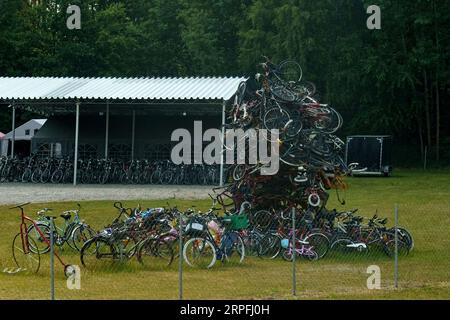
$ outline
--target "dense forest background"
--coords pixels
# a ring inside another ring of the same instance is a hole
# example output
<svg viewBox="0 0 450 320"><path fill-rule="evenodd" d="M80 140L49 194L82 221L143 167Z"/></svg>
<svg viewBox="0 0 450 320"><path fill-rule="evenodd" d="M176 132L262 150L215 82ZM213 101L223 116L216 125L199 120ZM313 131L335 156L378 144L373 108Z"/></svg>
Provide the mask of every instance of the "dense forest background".
<svg viewBox="0 0 450 320"><path fill-rule="evenodd" d="M447 1L429 0L188 0L0 0L0 76L123 76L254 75L263 53L276 62L287 58L299 61L303 69L304 78L316 83L323 102L329 103L343 114L345 123L340 135L357 134L393 134L395 144L395 162L404 165L420 165L425 146L429 149L428 157L441 165L448 165L450 157L449 61L450 9ZM66 26L67 15L66 10L70 3L81 7L81 30L69 30ZM374 3L381 8L381 30L368 30L366 8ZM0 132L10 132L11 113L5 108L0 108ZM34 115L20 111L17 117L23 122Z"/></svg>

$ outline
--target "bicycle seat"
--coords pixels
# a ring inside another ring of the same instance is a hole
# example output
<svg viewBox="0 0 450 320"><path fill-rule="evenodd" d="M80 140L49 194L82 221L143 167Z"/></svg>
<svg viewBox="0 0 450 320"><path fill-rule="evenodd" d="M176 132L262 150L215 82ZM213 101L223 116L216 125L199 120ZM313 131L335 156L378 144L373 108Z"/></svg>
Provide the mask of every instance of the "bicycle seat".
<svg viewBox="0 0 450 320"><path fill-rule="evenodd" d="M65 220L69 220L71 217L71 213L67 212L64 213L59 216L61 217Z"/></svg>
<svg viewBox="0 0 450 320"><path fill-rule="evenodd" d="M378 221L380 224L385 225L387 222L387 218L385 218L383 219Z"/></svg>
<svg viewBox="0 0 450 320"><path fill-rule="evenodd" d="M46 219L55 219L58 217L54 216L45 216Z"/></svg>

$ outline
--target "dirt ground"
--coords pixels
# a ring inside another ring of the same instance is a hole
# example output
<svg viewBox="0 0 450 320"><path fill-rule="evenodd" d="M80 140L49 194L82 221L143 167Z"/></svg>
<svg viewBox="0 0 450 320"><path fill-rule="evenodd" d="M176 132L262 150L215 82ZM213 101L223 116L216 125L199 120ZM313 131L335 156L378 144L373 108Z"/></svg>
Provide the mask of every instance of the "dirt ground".
<svg viewBox="0 0 450 320"><path fill-rule="evenodd" d="M38 203L41 202L64 201L101 200L116 200L114 199L129 200L146 199L150 200L157 199L203 199L208 198L208 193L212 193L212 186L171 186L149 185L80 185L75 187L69 184L65 185L39 184L7 183L0 185L0 204L14 204L26 202Z"/></svg>

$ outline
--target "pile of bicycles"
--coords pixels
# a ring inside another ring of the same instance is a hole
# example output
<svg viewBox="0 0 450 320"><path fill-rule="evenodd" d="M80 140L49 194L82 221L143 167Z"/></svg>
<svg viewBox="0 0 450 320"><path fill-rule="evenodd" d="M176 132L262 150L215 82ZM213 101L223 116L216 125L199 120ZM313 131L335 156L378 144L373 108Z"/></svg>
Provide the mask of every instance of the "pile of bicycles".
<svg viewBox="0 0 450 320"><path fill-rule="evenodd" d="M84 184L152 184L175 185L219 185L220 170L219 166L197 164L193 165L176 165L169 161L160 161L140 160L124 161L116 159L79 159L77 167L77 182ZM20 160L16 158L0 157L0 182L47 183L71 183L73 179L73 159L67 158L46 158L30 157Z"/></svg>
<svg viewBox="0 0 450 320"><path fill-rule="evenodd" d="M347 165L343 159L344 142L334 134L340 129L343 123L341 115L329 105L320 103L317 98L315 84L302 80L302 69L296 61L286 60L277 65L267 59L261 66L263 72L256 75L257 84L256 88L250 88L245 81L239 85L232 108L228 112L228 127L236 128L244 130L253 129L257 131L263 129L273 133L267 135L268 143L278 143L279 169L275 175L261 175L260 171L265 165L261 163L251 165L248 160L245 164L237 164L228 169L231 173L217 201L227 210L239 208L244 201L249 202L253 208L266 210L272 212L288 206L293 206L318 212L325 207L329 197L329 190L335 190L340 201L344 204L343 193L348 187L344 178L353 172L366 170L366 168L359 168L357 163ZM251 153L250 146L246 145L246 155ZM278 135L273 134L274 130L278 131Z"/></svg>
<svg viewBox="0 0 450 320"><path fill-rule="evenodd" d="M116 202L114 206L118 211L118 216L104 229L99 232L84 244L80 252L81 263L85 268L93 270L102 270L120 262L124 262L134 258L142 265L154 269L159 269L170 266L175 258L179 258L180 250L180 239L182 246L182 258L190 267L211 268L217 260L231 262L243 262L245 254L245 247L238 230L247 226L247 220L237 222L233 216L218 217L215 212L219 209L213 208L205 213L196 212L193 208L182 212L176 208L154 208L143 210L139 208L124 208L120 202Z"/></svg>
<svg viewBox="0 0 450 320"><path fill-rule="evenodd" d="M107 269L118 263L136 259L142 266L158 270L169 266L177 259L181 257L188 266L208 269L220 262L232 265L243 263L246 257L256 257L260 259L272 259L281 258L290 262L295 255L311 261L334 255L345 257L346 254L363 255L370 251L381 251L391 258L394 254L395 246L395 235L397 231L397 246L399 255L406 255L413 249L414 243L411 234L404 228L386 228L387 219L380 219L376 215L369 219L355 215L356 210L347 212L323 211L317 215L289 208L268 215L262 210L254 210L248 202L243 203L237 212L222 212L221 208L215 207L215 200L212 207L206 212L196 211L192 208L182 212L175 207L146 209L136 208L124 208L120 202L114 204L119 214L108 226L86 242L80 252L81 263L86 269L97 270Z"/></svg>
<svg viewBox="0 0 450 320"><path fill-rule="evenodd" d="M224 212L216 206L216 200L213 196L213 206L206 212L196 211L193 207L182 212L175 207L143 209L139 206L135 208L126 208L119 202L113 203L118 215L105 227L99 231L95 231L79 217L80 207L63 212L60 216L64 221L63 226L57 226L51 209L45 208L37 212L37 220L25 215L24 208L27 204L16 206L10 209L20 209L21 213L20 231L13 239L12 251L14 260L19 268L33 272L38 272L40 265L40 256L49 252L51 243L61 248L66 244L75 252L79 252L81 265L88 270L106 270L134 259L146 268L157 270L169 267L175 259L181 258L190 267L209 269L219 262L233 265L243 263L246 257L256 257L260 259L272 259L281 258L289 262L296 256L313 261L329 256L345 257L349 254L360 255L379 250L391 258L397 248L399 256L407 255L414 248L414 241L410 232L405 228L386 227L387 219L381 219L375 214L371 219L356 215L356 210L342 212L322 210L316 214L290 207L270 213L266 210L254 210L249 202L243 202L238 211ZM73 266L65 263L61 256L62 250L55 250L55 256L60 262L68 276L73 272Z"/></svg>

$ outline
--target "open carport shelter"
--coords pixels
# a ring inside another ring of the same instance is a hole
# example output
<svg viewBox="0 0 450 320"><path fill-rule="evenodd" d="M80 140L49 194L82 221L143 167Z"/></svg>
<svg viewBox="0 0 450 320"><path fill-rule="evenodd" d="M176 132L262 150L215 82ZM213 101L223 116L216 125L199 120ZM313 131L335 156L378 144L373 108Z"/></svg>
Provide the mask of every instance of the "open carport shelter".
<svg viewBox="0 0 450 320"><path fill-rule="evenodd" d="M165 78L81 78L33 77L0 77L0 103L10 108L12 113L12 131L15 132L15 110L20 108L40 114L49 119L33 139L32 149L41 155L54 156L73 156L74 166L73 184L77 185L77 165L79 156L116 157L124 159L146 158L150 155L154 156L158 145L170 143L171 132L177 128L185 128L192 131L194 120L202 120L204 130L211 127L220 128L225 122L225 109L234 96L240 83L247 80L242 77L199 77ZM222 157L220 182L223 183L223 159ZM11 146L14 155L14 139Z"/></svg>

